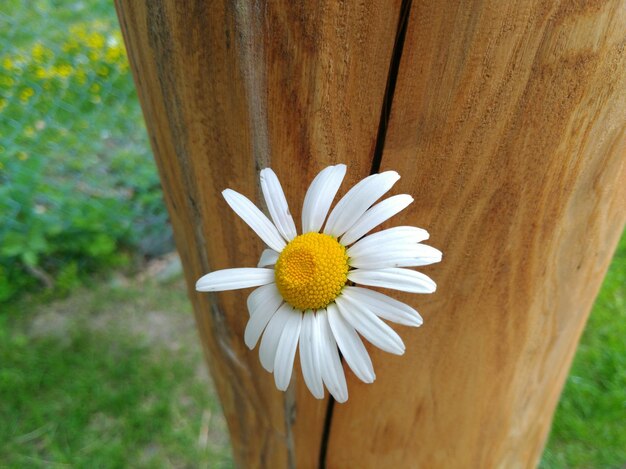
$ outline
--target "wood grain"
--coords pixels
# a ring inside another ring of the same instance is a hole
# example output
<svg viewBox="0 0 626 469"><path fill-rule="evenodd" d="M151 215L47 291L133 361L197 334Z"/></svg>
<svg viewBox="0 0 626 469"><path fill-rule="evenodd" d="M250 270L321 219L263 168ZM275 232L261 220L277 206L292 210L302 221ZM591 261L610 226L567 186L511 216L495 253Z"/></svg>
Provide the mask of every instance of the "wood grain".
<svg viewBox="0 0 626 469"><path fill-rule="evenodd" d="M342 190L370 172L400 8L400 0L361 2L218 1L214 2L161 0L140 2L116 0L116 6L159 171L202 342L227 420L236 462L243 467L318 467L327 401L315 401L304 388L299 369L287 394L276 391L272 376L260 368L257 351L247 351L242 338L248 315L241 291L212 295L195 293L193 286L199 276L211 270L240 266L255 266L263 243L228 209L219 192L229 186L261 205L258 171L270 165L279 175L298 226L305 189L316 173L330 163L347 162L351 168Z"/></svg>
<svg viewBox="0 0 626 469"><path fill-rule="evenodd" d="M374 385L361 385L350 375L351 401L334 409L326 467L505 468L534 467L538 461L575 348L623 227L626 215L626 3L622 1L535 2L459 1L437 2L413 1L382 159L382 169L397 169L403 176L398 189L415 195L416 203L393 223L417 224L430 230L432 244L444 251L444 262L424 270L438 282L438 293L428 297L402 296L424 314L425 324L420 330L400 330L408 349L401 359L371 349L378 379Z"/></svg>

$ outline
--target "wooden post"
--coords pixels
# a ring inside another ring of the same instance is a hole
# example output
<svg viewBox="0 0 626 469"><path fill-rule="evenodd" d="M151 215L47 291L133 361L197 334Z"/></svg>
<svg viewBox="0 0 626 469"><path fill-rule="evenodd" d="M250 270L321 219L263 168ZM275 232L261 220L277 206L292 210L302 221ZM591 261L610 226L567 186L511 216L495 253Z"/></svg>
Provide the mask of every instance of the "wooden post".
<svg viewBox="0 0 626 469"><path fill-rule="evenodd" d="M533 467L540 457L553 412L583 326L624 225L626 214L625 154L626 130L626 6L623 1L591 2L405 1L335 2L155 0L143 3L118 0L116 5L196 315L200 336L229 426L235 459L241 467ZM415 195L416 203L393 223L419 225L431 231L432 244L444 252L444 262L426 269L440 287L433 297L404 297L424 314L425 326L401 332L408 350L401 358L370 349L378 377L373 385L362 384L347 371L350 400L341 406L311 398L297 369L290 391L282 394L241 339L248 315L242 293L197 294L192 287L200 275L218 268L255 265L263 246L218 195L229 186L259 202L258 170L270 165L281 179L297 221L306 187L318 170L337 161L349 164L349 178L342 189L376 169L397 169L403 177L397 189Z"/></svg>

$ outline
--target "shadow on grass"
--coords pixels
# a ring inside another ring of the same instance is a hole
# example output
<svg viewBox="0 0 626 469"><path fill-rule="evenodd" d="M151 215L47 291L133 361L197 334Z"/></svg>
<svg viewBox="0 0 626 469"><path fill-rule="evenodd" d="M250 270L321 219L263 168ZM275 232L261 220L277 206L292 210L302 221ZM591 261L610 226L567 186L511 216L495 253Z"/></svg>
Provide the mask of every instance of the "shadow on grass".
<svg viewBox="0 0 626 469"><path fill-rule="evenodd" d="M125 281L123 286L103 286L93 291L81 290L66 300L24 313L25 305L0 317L0 460L9 467L52 467L65 464L78 467L231 467L226 429L220 408L200 355L200 349L182 281L166 287L148 282Z"/></svg>

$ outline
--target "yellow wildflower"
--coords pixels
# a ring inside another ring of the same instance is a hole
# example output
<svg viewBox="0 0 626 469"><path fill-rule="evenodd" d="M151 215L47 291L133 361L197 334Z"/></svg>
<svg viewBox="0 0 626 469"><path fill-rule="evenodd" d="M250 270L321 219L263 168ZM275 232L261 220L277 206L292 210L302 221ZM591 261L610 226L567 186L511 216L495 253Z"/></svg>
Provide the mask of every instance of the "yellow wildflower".
<svg viewBox="0 0 626 469"><path fill-rule="evenodd" d="M67 64L62 64L64 65L55 66L53 70L54 74L61 78L66 78L72 74L73 70L72 66L71 66Z"/></svg>
<svg viewBox="0 0 626 469"><path fill-rule="evenodd" d="M78 69L76 72L75 76L78 83L81 84L85 84L87 80L87 76L84 70L82 69Z"/></svg>
<svg viewBox="0 0 626 469"><path fill-rule="evenodd" d="M28 87L21 91L19 95L19 99L23 102L28 102L29 99L34 95L34 91L32 88Z"/></svg>
<svg viewBox="0 0 626 469"><path fill-rule="evenodd" d="M10 57L5 57L4 59L3 57L2 64L3 68L7 70L11 70L15 67L14 66L13 62Z"/></svg>
<svg viewBox="0 0 626 469"><path fill-rule="evenodd" d="M85 39L85 43L89 48L94 49L102 49L105 44L105 37L99 33L95 32L88 35Z"/></svg>
<svg viewBox="0 0 626 469"><path fill-rule="evenodd" d="M49 78L49 74L47 70L44 68L40 66L38 66L35 71L36 78L43 79Z"/></svg>
<svg viewBox="0 0 626 469"><path fill-rule="evenodd" d="M37 42L33 47L31 52L32 58L33 58L35 62L41 62L44 57L45 52L45 48L44 47L41 43Z"/></svg>
<svg viewBox="0 0 626 469"><path fill-rule="evenodd" d="M106 52L105 54L105 58L107 62L112 63L116 62L123 54L123 48L119 45L114 45L116 46L109 47Z"/></svg>

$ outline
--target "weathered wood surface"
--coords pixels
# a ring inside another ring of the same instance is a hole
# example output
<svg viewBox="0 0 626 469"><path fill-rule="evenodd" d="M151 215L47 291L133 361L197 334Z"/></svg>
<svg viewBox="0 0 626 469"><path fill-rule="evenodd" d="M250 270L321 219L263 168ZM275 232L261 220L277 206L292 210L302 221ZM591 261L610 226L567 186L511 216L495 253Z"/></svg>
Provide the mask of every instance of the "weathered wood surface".
<svg viewBox="0 0 626 469"><path fill-rule="evenodd" d="M117 1L118 12L188 283L203 346L226 414L236 460L242 467L317 467L324 440L328 443L325 465L332 468L357 467L532 467L539 457L575 347L626 218L626 72L626 5L625 1L535 2L467 1L282 2ZM382 156L382 169L397 169L403 177L396 190L413 194L417 203L392 222L420 225L430 230L432 243L444 252L444 262L425 269L440 285L433 296L404 296L426 316L423 328L400 330L408 349L402 358L370 349L377 374L375 385L363 385L347 370L350 400L334 407L327 434L323 427L329 401L314 401L304 387L298 369L290 392L276 392L272 377L259 366L257 351L247 351L242 340L247 314L242 292L207 295L194 292L195 279L212 269L255 264L263 245L224 203L219 191L230 186L259 203L258 169L271 165L280 177L296 221L308 182L320 168L339 161L351 165L344 189L378 165L381 154L375 150L386 84L395 74L392 60L402 52ZM402 7L411 7L405 41L394 46Z"/></svg>
<svg viewBox="0 0 626 469"><path fill-rule="evenodd" d="M118 0L116 6L158 167L193 303L200 335L227 419L236 461L243 467L317 467L328 401L317 401L307 392L298 369L291 389L286 395L276 390L272 376L260 367L257 350L247 351L242 338L248 315L242 291L216 295L198 294L194 289L195 280L210 270L240 266L255 266L262 249L262 243L228 207L219 193L229 186L261 204L258 170L271 165L280 178L297 225L306 188L316 173L326 165L345 161L351 165L343 190L370 172L400 8L400 1L346 2L238 2L170 1L128 2Z"/></svg>
<svg viewBox="0 0 626 469"><path fill-rule="evenodd" d="M556 405L580 335L624 225L626 213L626 2L515 2L458 0L445 2L413 1L382 159L382 169L396 168L403 176L399 189L414 194L416 201L401 219L430 229L432 244L444 251L444 261L427 269L438 282L438 293L425 298L403 297L424 313L425 323L419 330L402 331L408 350L400 359L374 351L377 383L355 391L352 376L350 405L335 407L328 450L328 467L509 468L534 467L540 457ZM384 411L365 411L375 405Z"/></svg>

